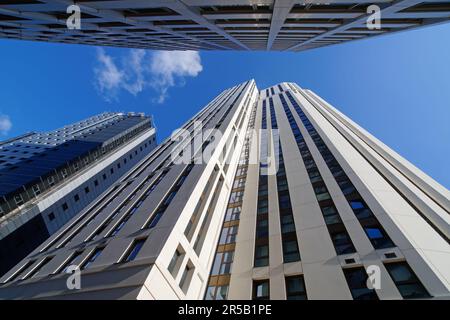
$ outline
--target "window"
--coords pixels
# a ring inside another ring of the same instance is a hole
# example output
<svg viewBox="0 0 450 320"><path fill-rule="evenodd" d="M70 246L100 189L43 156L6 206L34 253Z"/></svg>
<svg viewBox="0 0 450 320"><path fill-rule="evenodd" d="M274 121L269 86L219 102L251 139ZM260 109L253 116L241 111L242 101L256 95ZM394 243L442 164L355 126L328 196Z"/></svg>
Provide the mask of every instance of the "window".
<svg viewBox="0 0 450 320"><path fill-rule="evenodd" d="M229 202L230 204L232 203L241 202L243 197L244 193L243 191L239 191L237 192L233 192L231 193Z"/></svg>
<svg viewBox="0 0 450 320"><path fill-rule="evenodd" d="M321 208L325 222L328 226L329 225L340 223L342 222L338 213L335 207L333 206L326 206L328 207L323 207Z"/></svg>
<svg viewBox="0 0 450 320"><path fill-rule="evenodd" d="M222 255L223 259L221 263L221 265L219 269L219 273L217 273L221 275L226 274L230 274L231 272L231 268L233 263L234 255L234 251L230 251L232 252L224 252Z"/></svg>
<svg viewBox="0 0 450 320"><path fill-rule="evenodd" d="M268 226L268 217L264 218L257 219L256 228L256 237L257 239L269 237L268 236L269 231Z"/></svg>
<svg viewBox="0 0 450 320"><path fill-rule="evenodd" d="M8 279L7 280L8 282L11 281L15 280L18 277L26 270L37 261L35 260L29 260L29 261L24 264L24 265L20 267L20 269L16 272Z"/></svg>
<svg viewBox="0 0 450 320"><path fill-rule="evenodd" d="M41 194L41 191L39 185L34 185L32 188L33 192L36 197Z"/></svg>
<svg viewBox="0 0 450 320"><path fill-rule="evenodd" d="M292 214L287 214L289 215L282 215L281 218L281 230L283 234L293 232L295 232L295 226L294 219Z"/></svg>
<svg viewBox="0 0 450 320"><path fill-rule="evenodd" d="M101 254L104 249L104 247L98 247L92 252L88 258L82 265L79 269L83 270L89 267Z"/></svg>
<svg viewBox="0 0 450 320"><path fill-rule="evenodd" d="M388 272L401 294L404 299L425 298L431 297L430 295L406 262L401 262L397 263L385 264L386 269L387 268Z"/></svg>
<svg viewBox="0 0 450 320"><path fill-rule="evenodd" d="M98 180L95 180L94 182L94 186L96 186L96 188L99 184Z"/></svg>
<svg viewBox="0 0 450 320"><path fill-rule="evenodd" d="M343 231L338 231L330 234L331 236L332 241L335 247L335 249L338 255L351 253L355 252L355 249L347 232Z"/></svg>
<svg viewBox="0 0 450 320"><path fill-rule="evenodd" d="M184 251L181 250L181 248L177 248L172 258L168 267L169 272L173 275L172 276L176 277L176 273L177 274L184 256Z"/></svg>
<svg viewBox="0 0 450 320"><path fill-rule="evenodd" d="M264 200L259 200L258 203L257 214L263 214L268 213L268 200L266 199L262 199Z"/></svg>
<svg viewBox="0 0 450 320"><path fill-rule="evenodd" d="M364 229L371 242L375 249L377 249L390 248L395 246L394 244L386 234L384 230L380 226L374 225L370 225L372 226L364 226Z"/></svg>
<svg viewBox="0 0 450 320"><path fill-rule="evenodd" d="M368 218L372 216L372 212L371 211L362 200L354 200L349 202L350 205L355 214L358 219L363 219Z"/></svg>
<svg viewBox="0 0 450 320"><path fill-rule="evenodd" d="M285 278L286 290L286 294L287 300L307 300L306 290L303 276L299 275L300 276L293 276L287 277Z"/></svg>
<svg viewBox="0 0 450 320"><path fill-rule="evenodd" d="M238 225L234 225L236 226L227 227L223 228L219 243L220 244L227 244L234 243L236 240L236 238L238 230Z"/></svg>
<svg viewBox="0 0 450 320"><path fill-rule="evenodd" d="M356 190L352 183L347 179L340 181L338 183L341 189L344 194L344 195L348 195L356 191Z"/></svg>
<svg viewBox="0 0 450 320"><path fill-rule="evenodd" d="M23 204L24 202L24 201L21 195L19 194L20 195L15 195L14 198L16 205L19 206Z"/></svg>
<svg viewBox="0 0 450 320"><path fill-rule="evenodd" d="M228 289L229 289L228 285L225 285L221 286L212 286L208 287L205 297L205 300L225 300L227 299Z"/></svg>
<svg viewBox="0 0 450 320"><path fill-rule="evenodd" d="M290 240L284 240L283 238L283 244L282 242L283 248L283 257L284 263L294 262L300 260L300 256L296 239Z"/></svg>
<svg viewBox="0 0 450 320"><path fill-rule="evenodd" d="M270 291L269 284L270 286L269 280L263 280L261 281L253 281L253 300L269 300L270 298Z"/></svg>
<svg viewBox="0 0 450 320"><path fill-rule="evenodd" d="M27 274L26 274L22 280L24 280L32 277L36 274L46 265L53 259L53 256L48 256L50 257L45 257L40 263Z"/></svg>
<svg viewBox="0 0 450 320"><path fill-rule="evenodd" d="M308 172L311 183L318 182L318 181L322 181L322 178L318 170L314 169Z"/></svg>
<svg viewBox="0 0 450 320"><path fill-rule="evenodd" d="M53 221L55 218L55 216L53 212L52 212L48 214L48 217L49 221Z"/></svg>
<svg viewBox="0 0 450 320"><path fill-rule="evenodd" d="M135 260L135 259L142 247L146 240L145 237L144 239L140 239L133 242L132 246L131 246L122 260L122 262L129 262Z"/></svg>
<svg viewBox="0 0 450 320"><path fill-rule="evenodd" d="M75 265L76 260L80 257L83 252L84 251L76 251L60 268L59 270L61 270L58 272L61 272L65 273L66 271L70 266Z"/></svg>
<svg viewBox="0 0 450 320"><path fill-rule="evenodd" d="M105 174L103 174L102 178L103 176L103 180L106 180L107 179L107 175Z"/></svg>
<svg viewBox="0 0 450 320"><path fill-rule="evenodd" d="M50 187L54 186L55 185L55 181L53 176L51 176L47 178L47 181Z"/></svg>
<svg viewBox="0 0 450 320"><path fill-rule="evenodd" d="M366 284L368 276L366 270L362 267L358 268L344 269L344 274L351 292L353 299L358 300L378 300L378 297L374 289L369 289Z"/></svg>
<svg viewBox="0 0 450 320"><path fill-rule="evenodd" d="M189 260L185 268L181 278L180 281L179 285L183 292L186 294L188 290L190 282L192 278L194 271L194 267L191 261Z"/></svg>
<svg viewBox="0 0 450 320"><path fill-rule="evenodd" d="M67 211L69 207L68 207L67 203L64 203L62 206L63 211Z"/></svg>
<svg viewBox="0 0 450 320"><path fill-rule="evenodd" d="M226 214L225 221L230 221L239 220L241 211L241 207L235 207L231 208L228 208Z"/></svg>
<svg viewBox="0 0 450 320"><path fill-rule="evenodd" d="M89 187L85 187L84 192L85 190L85 194L88 194L90 191Z"/></svg>
<svg viewBox="0 0 450 320"><path fill-rule="evenodd" d="M79 195L77 193L74 197L75 202L78 202L80 199Z"/></svg>
<svg viewBox="0 0 450 320"><path fill-rule="evenodd" d="M268 245L257 245L255 249L255 257L254 266L257 267L263 267L268 265L269 263L269 249Z"/></svg>
<svg viewBox="0 0 450 320"><path fill-rule="evenodd" d="M317 186L319 187L315 187L314 189L316 196L317 200L320 201L326 200L331 198L325 186Z"/></svg>

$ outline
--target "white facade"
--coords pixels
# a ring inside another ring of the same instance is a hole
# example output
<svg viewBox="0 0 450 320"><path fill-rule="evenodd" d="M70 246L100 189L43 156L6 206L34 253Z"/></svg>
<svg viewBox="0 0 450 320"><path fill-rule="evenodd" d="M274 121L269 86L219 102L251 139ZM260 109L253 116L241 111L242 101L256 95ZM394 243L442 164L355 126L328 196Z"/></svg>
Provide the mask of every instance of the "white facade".
<svg viewBox="0 0 450 320"><path fill-rule="evenodd" d="M302 89L293 83L283 83L258 92L253 80L224 91L182 127L190 133L180 132L171 140L167 140L130 171L126 178L95 201L1 279L0 298L7 299L261 299L446 299L450 297L449 192L312 92ZM221 135L208 162L199 164L176 164L175 160L183 156L180 146L194 146L198 152L212 143L210 128L220 129ZM82 289L70 291L66 286L67 274L61 271L69 263L81 266ZM277 153L281 156L276 174L262 175L264 165L254 160ZM375 291L368 288L365 281L375 269ZM200 146L194 144L194 137L202 132L207 136ZM254 135L252 129L276 129ZM278 151L275 141L279 134L280 140Z"/></svg>

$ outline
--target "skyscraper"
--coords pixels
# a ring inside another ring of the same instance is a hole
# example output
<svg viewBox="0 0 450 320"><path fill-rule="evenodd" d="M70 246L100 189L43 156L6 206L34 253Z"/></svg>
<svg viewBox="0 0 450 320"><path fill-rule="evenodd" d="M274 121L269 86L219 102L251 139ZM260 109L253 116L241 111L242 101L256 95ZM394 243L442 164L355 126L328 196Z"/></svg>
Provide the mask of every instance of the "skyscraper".
<svg viewBox="0 0 450 320"><path fill-rule="evenodd" d="M53 131L44 133L30 133L2 142L0 146L0 272L1 276L16 264L97 197L156 146L155 133L151 119L143 114L104 113Z"/></svg>
<svg viewBox="0 0 450 320"><path fill-rule="evenodd" d="M79 7L79 30L77 26L75 10L70 8L74 1L32 0L20 1L0 2L0 38L68 43L162 50L253 50L301 51L415 28L448 21L450 17L450 6L448 1L390 0L338 1L302 0L157 0L149 1L143 0L85 1L75 2Z"/></svg>
<svg viewBox="0 0 450 320"><path fill-rule="evenodd" d="M62 229L1 278L0 298L117 299L377 299L448 298L450 289L449 192L311 91L302 89L294 83L281 83L259 92L253 80L224 91L134 168L127 176L74 218ZM81 271L81 287L75 289L68 285L68 266L78 266Z"/></svg>

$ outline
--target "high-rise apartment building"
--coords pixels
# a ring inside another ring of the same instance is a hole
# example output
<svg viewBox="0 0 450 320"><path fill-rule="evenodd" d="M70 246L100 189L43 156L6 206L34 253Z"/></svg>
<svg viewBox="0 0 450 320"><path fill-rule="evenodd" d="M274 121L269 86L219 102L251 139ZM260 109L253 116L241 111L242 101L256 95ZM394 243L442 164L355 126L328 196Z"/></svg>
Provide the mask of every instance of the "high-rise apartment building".
<svg viewBox="0 0 450 320"><path fill-rule="evenodd" d="M125 0L106 1L86 0L77 2L62 0L30 0L26 1L0 1L0 38L121 47L167 50L256 50L301 51L415 28L448 21L450 17L450 5L448 1L392 0L335 1L311 0ZM75 3L79 8L79 24L77 24L75 10L69 7Z"/></svg>
<svg viewBox="0 0 450 320"><path fill-rule="evenodd" d="M151 118L142 114L104 113L53 131L44 133L30 133L0 143L0 274L2 275L22 259L108 188L156 146L155 133Z"/></svg>
<svg viewBox="0 0 450 320"><path fill-rule="evenodd" d="M0 299L347 299L374 299L449 298L450 280L450 215L449 192L311 91L302 89L294 83L284 83L259 91L252 80L224 91L106 192L0 279ZM81 287L73 289L67 271L70 266L78 266L81 271Z"/></svg>

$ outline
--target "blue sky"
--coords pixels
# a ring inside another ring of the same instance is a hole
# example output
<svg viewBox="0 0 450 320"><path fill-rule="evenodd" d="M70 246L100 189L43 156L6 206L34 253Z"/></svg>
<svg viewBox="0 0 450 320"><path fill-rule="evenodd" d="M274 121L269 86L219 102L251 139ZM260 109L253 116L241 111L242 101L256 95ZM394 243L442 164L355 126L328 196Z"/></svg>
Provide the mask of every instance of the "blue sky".
<svg viewBox="0 0 450 320"><path fill-rule="evenodd" d="M39 131L50 130L104 111L139 111L154 115L160 140L166 137L221 91L235 84L254 78L260 89L284 81L292 81L315 92L346 114L407 159L448 188L450 187L450 171L447 166L450 155L450 23L298 53L274 52L199 52L199 60L186 68L178 58L182 72L164 69L164 57L158 56L159 62L154 65L160 73L156 75L148 73L142 74L143 80L136 74L121 74L129 83L109 90L99 87L99 76L104 69L106 60L113 63L118 70L126 73L132 65L132 51L128 49L106 48L102 51L95 47L8 40L0 40L0 128L2 119L9 118L13 127L7 132L0 135L1 140L32 130ZM148 65L157 58L153 52L143 52L140 58ZM167 72L174 77L174 86L170 86ZM166 94L161 93L168 87Z"/></svg>

